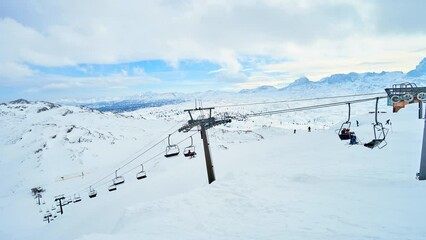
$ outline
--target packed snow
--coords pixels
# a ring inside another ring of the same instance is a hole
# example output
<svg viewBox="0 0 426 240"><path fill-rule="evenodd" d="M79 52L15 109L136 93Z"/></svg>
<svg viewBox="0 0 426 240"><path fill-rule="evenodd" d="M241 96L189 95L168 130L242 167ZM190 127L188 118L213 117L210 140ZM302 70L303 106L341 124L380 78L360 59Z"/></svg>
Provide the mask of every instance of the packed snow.
<svg viewBox="0 0 426 240"><path fill-rule="evenodd" d="M208 130L216 181L208 185L202 142L198 132L179 133L175 131L187 121L189 116L182 110L193 107L193 102L185 102L174 105L148 108L122 114L104 113L83 107L61 106L44 102L19 102L0 105L0 156L0 212L1 218L0 239L77 239L81 240L118 239L423 239L426 234L422 219L426 215L424 182L414 179L419 166L424 121L418 119L417 105L410 105L396 113L381 99L378 119L383 122L390 118L388 145L382 149L370 149L360 145L351 146L338 138L336 131L347 118L347 106L251 118L242 117L247 113L317 104L319 100L233 107L219 107L214 110L215 117L225 113L237 117L231 123ZM374 101L354 105L352 111L352 129L363 143L373 139ZM280 99L278 95L257 93L230 95L204 101L203 106L217 106L259 100L268 101ZM174 132L170 142L179 144L181 150L190 144L189 136L193 135L197 156L190 159L181 155L171 158L163 158L168 134ZM72 198L78 191L83 201L64 206L64 215L56 214L54 196L61 194ZM107 190L117 168L127 181L112 193ZM31 187L44 187L40 206L31 194ZM142 162L148 177L139 181L135 178ZM88 187L102 178L94 187L98 193L96 198L88 198ZM58 216L50 223L42 220L47 209ZM355 120L360 121L360 127L354 125ZM312 126L312 132L307 131L308 126ZM131 160L125 168L119 168Z"/></svg>

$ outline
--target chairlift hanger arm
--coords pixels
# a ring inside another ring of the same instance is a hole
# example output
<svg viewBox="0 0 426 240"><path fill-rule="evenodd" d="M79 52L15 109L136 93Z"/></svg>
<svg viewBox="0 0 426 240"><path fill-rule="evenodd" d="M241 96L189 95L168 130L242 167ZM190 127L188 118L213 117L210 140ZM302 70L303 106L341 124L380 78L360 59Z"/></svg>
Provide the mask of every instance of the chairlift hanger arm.
<svg viewBox="0 0 426 240"><path fill-rule="evenodd" d="M345 122L348 123L350 122L351 112L351 105L350 104L352 103L347 103L348 105L348 110L349 108L348 113L348 120Z"/></svg>
<svg viewBox="0 0 426 240"><path fill-rule="evenodd" d="M375 113L375 123L378 124L377 116L378 114L378 104L379 98L376 98Z"/></svg>

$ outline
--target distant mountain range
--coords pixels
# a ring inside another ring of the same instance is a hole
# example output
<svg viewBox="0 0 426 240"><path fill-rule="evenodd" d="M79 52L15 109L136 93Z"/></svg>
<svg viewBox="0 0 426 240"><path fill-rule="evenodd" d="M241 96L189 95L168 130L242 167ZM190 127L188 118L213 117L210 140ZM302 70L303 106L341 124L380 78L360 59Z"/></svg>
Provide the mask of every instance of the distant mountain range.
<svg viewBox="0 0 426 240"><path fill-rule="evenodd" d="M330 86L334 86L346 92L350 92L357 93L364 92L367 90L376 91L380 91L387 87L391 87L393 83L412 82L421 85L426 83L426 58L424 58L416 67L415 69L410 71L406 74L400 71L374 73L376 72L358 73L353 72L346 74L335 74L317 81L310 81L306 76L295 80L294 82L283 88L276 88L272 86L263 86L253 89L244 89L239 92L241 93L255 93L266 92L281 91L287 93L305 92L311 94L315 91L320 91L330 87Z"/></svg>
<svg viewBox="0 0 426 240"><path fill-rule="evenodd" d="M252 89L243 89L237 93L233 93L216 91L209 91L201 93L193 93L189 94L181 93L159 93L147 92L117 100L87 101L64 101L59 103L65 105L74 105L87 107L104 112L126 112L149 107L158 107L166 105L171 105L198 99L209 98L210 100L215 98L220 99L225 95L240 94L257 94L278 95L287 97L314 96L320 96L329 94L330 90L339 94L353 94L373 92L380 92L396 83L408 82L415 83L420 86L424 86L426 82L426 57L414 69L405 74L400 71L374 73L376 72L359 73L335 74L317 81L312 81L305 77L300 78L283 88L276 88L272 86L262 86ZM18 99L10 103L26 103L24 99Z"/></svg>

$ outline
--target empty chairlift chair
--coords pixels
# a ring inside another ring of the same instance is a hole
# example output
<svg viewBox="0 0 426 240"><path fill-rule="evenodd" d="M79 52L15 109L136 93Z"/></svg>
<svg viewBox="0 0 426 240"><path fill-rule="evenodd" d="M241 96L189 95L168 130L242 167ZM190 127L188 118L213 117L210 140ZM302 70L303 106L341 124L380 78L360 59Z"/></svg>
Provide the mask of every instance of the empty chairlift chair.
<svg viewBox="0 0 426 240"><path fill-rule="evenodd" d="M364 144L364 146L372 149L376 147L380 148L380 149L386 146L387 144L386 139L385 141L388 131L388 129L383 127L383 124L377 120L378 108L378 102L379 98L376 98L375 117L375 123L373 123L374 139L369 142Z"/></svg>
<svg viewBox="0 0 426 240"><path fill-rule="evenodd" d="M170 136L171 136L169 133L168 140L168 146L166 147L165 156L167 158L179 155L180 151L179 147L177 146L179 145L174 144L170 144Z"/></svg>
<svg viewBox="0 0 426 240"><path fill-rule="evenodd" d="M136 174L136 178L139 180L143 179L147 177L146 174L145 170L144 172L143 164L141 164L142 170Z"/></svg>
<svg viewBox="0 0 426 240"><path fill-rule="evenodd" d="M74 194L74 198L73 202L76 203L81 201L81 199L80 194Z"/></svg>
<svg viewBox="0 0 426 240"><path fill-rule="evenodd" d="M108 191L112 192L113 191L117 190L116 183L115 185L113 180L113 184L108 187Z"/></svg>
<svg viewBox="0 0 426 240"><path fill-rule="evenodd" d="M191 145L185 148L184 151L184 155L185 157L189 157L191 158L195 157L196 153L195 150L195 146L193 144L193 139L191 135L190 139L191 137Z"/></svg>
<svg viewBox="0 0 426 240"><path fill-rule="evenodd" d="M96 190L91 188L91 185L90 187L89 194L89 198L93 198L97 196L97 191Z"/></svg>
<svg viewBox="0 0 426 240"><path fill-rule="evenodd" d="M71 197L70 197L66 199L65 199L63 203L64 206L69 204L72 203Z"/></svg>
<svg viewBox="0 0 426 240"><path fill-rule="evenodd" d="M52 213L50 211L46 211L46 212L43 218L44 221L50 221L51 216L52 218Z"/></svg>
<svg viewBox="0 0 426 240"><path fill-rule="evenodd" d="M125 182L125 180L123 176L118 176L117 173L118 170L116 170L115 173L115 178L113 180L113 185L119 185Z"/></svg>

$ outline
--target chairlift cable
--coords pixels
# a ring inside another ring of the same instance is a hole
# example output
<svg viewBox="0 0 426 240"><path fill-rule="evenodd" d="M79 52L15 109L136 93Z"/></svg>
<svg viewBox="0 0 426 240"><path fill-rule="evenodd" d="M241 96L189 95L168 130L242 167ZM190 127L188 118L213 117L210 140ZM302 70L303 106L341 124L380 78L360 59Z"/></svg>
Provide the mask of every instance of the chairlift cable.
<svg viewBox="0 0 426 240"><path fill-rule="evenodd" d="M278 114L308 110L338 106L353 103L357 103L369 101L388 97L386 96L381 96L379 97L361 99L339 102L323 104L314 105L302 107L293 108L261 112L249 114L244 115L247 117L254 117L268 115ZM349 95L328 97L316 98L293 100L289 100L269 102L237 104L231 105L216 106L216 108L224 107L239 106L244 106L262 104L267 104L285 102L292 102L313 100L326 99L348 97L374 95L381 94L379 93L370 93L368 94L363 94ZM161 143L171 135L179 131L176 130L166 137L163 138L158 142L141 153L137 155L123 165L115 169L117 171L125 167ZM101 187L109 182L99 183L115 173L115 171L111 173L89 185ZM144 162L141 164L146 164L159 156L165 152L163 151ZM121 174L124 175L132 171L140 166L140 163L137 166ZM177 144L179 144L196 134L197 134L198 130L190 136L182 140ZM86 187L75 193L85 192L83 191L91 187ZM183 121L179 121L174 127L181 123ZM136 152L136 153L140 152L142 149Z"/></svg>
<svg viewBox="0 0 426 240"><path fill-rule="evenodd" d="M137 159L141 156L149 151L164 141L169 135L163 138L152 146L147 149L141 153L132 158L130 161L121 166L117 168L116 169L116 170L120 170L122 168L126 166ZM115 174L115 171L114 171L97 180L92 184L87 187L82 188L75 192L79 193L87 189L91 186L97 185L100 182L108 178L112 175ZM179 121L172 127L167 130L167 132L174 128L180 124L182 124L183 121ZM143 150L146 146L143 146L145 147L132 154L131 156ZM175 133L179 131L176 130L169 134L171 135ZM128 156L128 158L126 160L130 158ZM121 163L124 162L123 160Z"/></svg>
<svg viewBox="0 0 426 240"><path fill-rule="evenodd" d="M83 188L79 191L74 193L75 194L79 194L83 193L88 192L90 187L94 188L95 186L98 188L103 186L107 184L112 180L108 179L107 180L105 179L108 177L104 177L104 178L90 185L89 188ZM157 158L163 154L164 154L164 151L162 151L152 157L146 161L142 162L143 165ZM129 170L122 173L121 176L123 176L136 169L140 167L140 164L136 165L138 166L132 168ZM198 133L196 132L178 142L177 144L179 144L185 141L194 135ZM147 150L143 153L147 152L153 148L154 146ZM137 156L136 158L132 159L132 162L138 158ZM115 174L115 172L108 175L109 176ZM162 139L160 142L161 144L161 142L166 139ZM172 134L176 133L176 131L175 130ZM126 165L130 164L130 162L129 161ZM104 180L106 180L107 181L101 182ZM124 166L120 167L123 168ZM158 145L158 144L159 143L155 144Z"/></svg>
<svg viewBox="0 0 426 240"><path fill-rule="evenodd" d="M128 173L134 170L134 169L139 168L141 164L144 165L149 162L153 160L159 156L164 154L164 151L163 151L159 153L147 160L138 165L127 171L122 174L123 175ZM176 143L179 144L180 144L184 142L188 139L192 137L193 136L199 132L196 132L178 142Z"/></svg>
<svg viewBox="0 0 426 240"><path fill-rule="evenodd" d="M289 102L299 102L303 101L320 100L326 99L343 98L350 97L365 96L374 95L383 94L383 92L379 92L375 93L358 94L346 95L335 96L325 97L308 98L302 99L296 99L284 100L276 101L262 102L246 103L234 104L224 105L214 106L214 108L236 107L241 106L261 105L266 104L282 103Z"/></svg>
<svg viewBox="0 0 426 240"><path fill-rule="evenodd" d="M332 107L343 105L350 103L358 103L370 101L383 98L387 98L387 96L381 96L379 97L369 98L352 100L348 101L337 102L324 104L313 105L301 107L292 108L277 110L261 112L248 114L244 115L247 117L254 117L268 115L278 114L294 112L301 111L317 109L323 108Z"/></svg>

